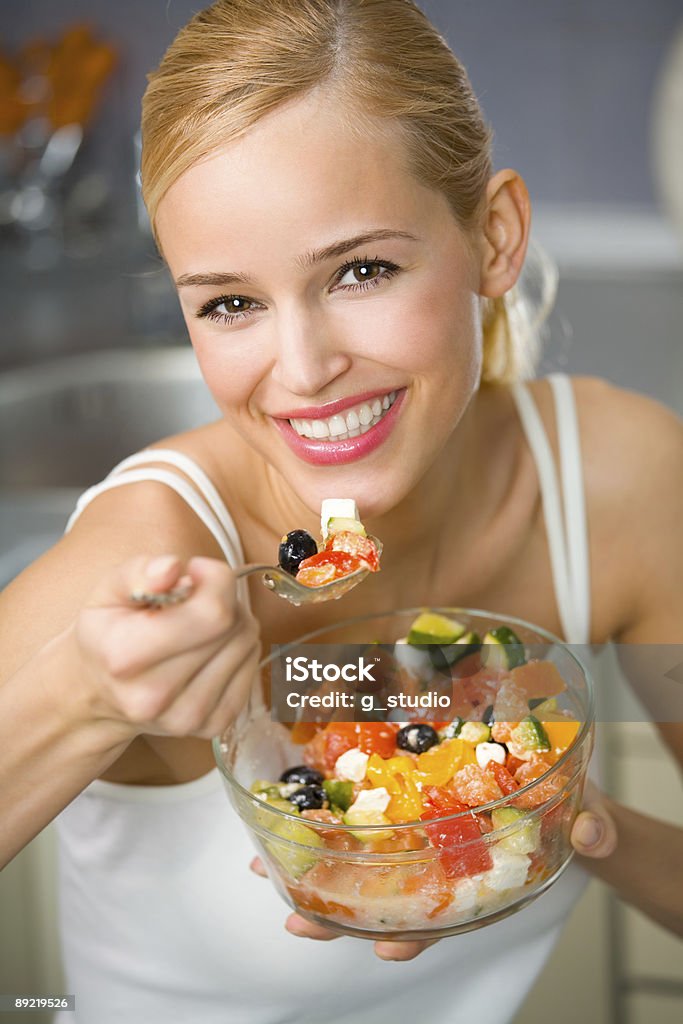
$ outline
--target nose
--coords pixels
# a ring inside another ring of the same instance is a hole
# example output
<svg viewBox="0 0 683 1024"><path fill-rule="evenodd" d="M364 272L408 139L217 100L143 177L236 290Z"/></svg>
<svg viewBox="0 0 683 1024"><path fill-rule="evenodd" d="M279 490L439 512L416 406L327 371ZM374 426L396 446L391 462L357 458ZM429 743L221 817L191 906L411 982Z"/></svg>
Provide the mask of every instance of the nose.
<svg viewBox="0 0 683 1024"><path fill-rule="evenodd" d="M292 394L303 396L314 396L347 370L351 362L342 342L326 318L323 310L290 309L281 310L275 329L276 354L271 377L281 386Z"/></svg>

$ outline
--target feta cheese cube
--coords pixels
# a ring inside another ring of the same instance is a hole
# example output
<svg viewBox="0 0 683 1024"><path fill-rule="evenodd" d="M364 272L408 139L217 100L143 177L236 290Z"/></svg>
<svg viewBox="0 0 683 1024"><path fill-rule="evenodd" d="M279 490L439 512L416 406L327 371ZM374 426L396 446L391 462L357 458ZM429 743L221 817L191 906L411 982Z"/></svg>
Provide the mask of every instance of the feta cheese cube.
<svg viewBox="0 0 683 1024"><path fill-rule="evenodd" d="M526 881L530 860L527 855L511 853L497 845L491 848L491 854L493 861L493 866L485 875L486 886L497 892L502 892L508 889L521 887Z"/></svg>
<svg viewBox="0 0 683 1024"><path fill-rule="evenodd" d="M364 780L366 773L366 769L369 755L363 752L358 748L351 748L339 756L336 761L334 771L337 778L344 780L355 782L360 782Z"/></svg>
<svg viewBox="0 0 683 1024"><path fill-rule="evenodd" d="M365 790L361 790L352 806L354 810L370 811L384 813L389 804L391 798L386 788L381 787Z"/></svg>
<svg viewBox="0 0 683 1024"><path fill-rule="evenodd" d="M483 769L491 761L504 765L506 758L506 751L503 745L493 742L481 742L476 745L475 750L475 754L478 765Z"/></svg>

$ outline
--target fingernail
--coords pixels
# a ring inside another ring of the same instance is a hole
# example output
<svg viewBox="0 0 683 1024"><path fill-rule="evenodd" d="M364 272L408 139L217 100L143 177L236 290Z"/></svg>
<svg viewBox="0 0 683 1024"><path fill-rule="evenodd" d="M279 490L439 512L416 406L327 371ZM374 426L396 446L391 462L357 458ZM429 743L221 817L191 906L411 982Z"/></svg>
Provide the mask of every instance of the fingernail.
<svg viewBox="0 0 683 1024"><path fill-rule="evenodd" d="M596 846L603 836L603 827L601 822L595 815L588 815L577 824L576 833L576 837L581 845L587 848Z"/></svg>
<svg viewBox="0 0 683 1024"><path fill-rule="evenodd" d="M169 555L167 556L161 556L153 559L147 564L145 572L148 578L156 578L164 575L169 572L172 568L176 566L178 561L177 556Z"/></svg>
<svg viewBox="0 0 683 1024"><path fill-rule="evenodd" d="M298 937L308 937L303 927L297 923L286 922L286 929L292 934Z"/></svg>

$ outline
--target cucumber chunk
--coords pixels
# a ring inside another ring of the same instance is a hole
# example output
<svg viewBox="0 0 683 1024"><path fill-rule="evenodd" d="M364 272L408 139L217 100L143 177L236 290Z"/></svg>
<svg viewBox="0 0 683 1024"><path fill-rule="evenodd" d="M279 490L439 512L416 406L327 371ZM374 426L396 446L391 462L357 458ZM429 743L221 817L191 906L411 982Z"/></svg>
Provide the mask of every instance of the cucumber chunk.
<svg viewBox="0 0 683 1024"><path fill-rule="evenodd" d="M499 669L512 669L527 662L524 646L513 630L505 626L501 626L487 632L483 639L482 658L487 667Z"/></svg>
<svg viewBox="0 0 683 1024"><path fill-rule="evenodd" d="M449 645L454 643L466 633L466 627L461 623L436 613L424 612L418 616L411 626L407 638L408 644L430 644Z"/></svg>
<svg viewBox="0 0 683 1024"><path fill-rule="evenodd" d="M548 752L551 748L549 738L541 722L533 714L522 719L516 727L511 730L510 736L513 741L528 751L537 752Z"/></svg>
<svg viewBox="0 0 683 1024"><path fill-rule="evenodd" d="M351 532L356 533L362 536L367 536L366 531L364 526L359 520L346 517L333 517L328 521L327 528L327 532L328 538L340 532Z"/></svg>
<svg viewBox="0 0 683 1024"><path fill-rule="evenodd" d="M465 722L460 731L459 738L469 743L476 745L482 742L488 742L491 737L491 729L489 725L483 722Z"/></svg>
<svg viewBox="0 0 683 1024"><path fill-rule="evenodd" d="M330 804L335 806L342 811L347 811L353 801L353 782L333 779L324 779L322 784Z"/></svg>
<svg viewBox="0 0 683 1024"><path fill-rule="evenodd" d="M550 713L557 713L557 699L553 697L548 699L543 698L539 699L531 699L528 701L530 709L534 711L534 715L540 720L542 720L544 715Z"/></svg>
<svg viewBox="0 0 683 1024"><path fill-rule="evenodd" d="M391 824L391 820L382 812L376 810L355 808L352 806L343 816L343 823L350 826L359 826ZM394 833L392 829L385 830L377 829L370 832L358 831L350 831L353 836L363 842L374 842L391 838Z"/></svg>
<svg viewBox="0 0 683 1024"><path fill-rule="evenodd" d="M478 650L481 645L481 638L475 631L467 631L453 643L446 645L431 645L429 649L429 655L434 667L442 671L451 667L470 654Z"/></svg>
<svg viewBox="0 0 683 1024"><path fill-rule="evenodd" d="M265 810L259 814L261 825L271 834L272 838L262 838L265 847L291 877L298 878L311 868L319 860L315 850L324 847L323 839L318 833L301 822L283 818L278 815L268 814ZM278 798L265 800L266 805L299 816L299 811L289 800ZM290 847L289 843L298 845Z"/></svg>
<svg viewBox="0 0 683 1024"><path fill-rule="evenodd" d="M250 787L250 791L263 799L279 799L281 795L279 784L266 780L258 779L253 782Z"/></svg>
<svg viewBox="0 0 683 1024"><path fill-rule="evenodd" d="M438 733L440 741L453 738L458 737L464 724L464 720L458 716L457 718L442 729Z"/></svg>
<svg viewBox="0 0 683 1024"><path fill-rule="evenodd" d="M495 808L491 813L491 818L494 830L506 828L519 821L519 827L514 829L507 835L498 840L498 845L509 852L513 853L526 854L533 852L538 847L540 840L540 822L528 819L524 820L526 816L522 810L512 807Z"/></svg>

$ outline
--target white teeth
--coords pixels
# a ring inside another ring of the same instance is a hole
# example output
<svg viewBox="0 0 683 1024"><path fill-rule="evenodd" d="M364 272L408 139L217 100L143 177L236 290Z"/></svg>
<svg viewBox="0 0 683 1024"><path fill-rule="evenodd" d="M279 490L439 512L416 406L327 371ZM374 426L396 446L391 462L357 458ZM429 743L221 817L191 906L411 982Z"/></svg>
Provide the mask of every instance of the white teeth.
<svg viewBox="0 0 683 1024"><path fill-rule="evenodd" d="M341 441L351 437L356 437L365 433L380 421L385 413L393 404L396 398L396 391L362 404L344 414L336 414L325 420L292 419L289 421L294 430L301 436L322 440Z"/></svg>
<svg viewBox="0 0 683 1024"><path fill-rule="evenodd" d="M330 436L335 437L347 433L347 422L342 415L334 415L329 419L328 424L329 432Z"/></svg>
<svg viewBox="0 0 683 1024"><path fill-rule="evenodd" d="M313 437L317 439L321 439L329 436L329 431L327 423L321 420L313 420L311 424Z"/></svg>

